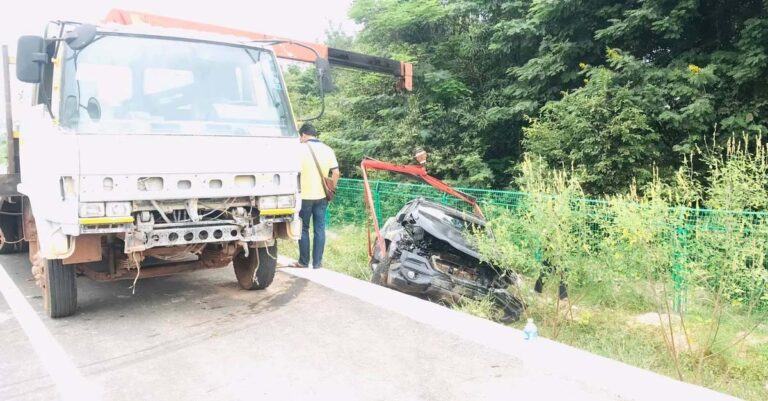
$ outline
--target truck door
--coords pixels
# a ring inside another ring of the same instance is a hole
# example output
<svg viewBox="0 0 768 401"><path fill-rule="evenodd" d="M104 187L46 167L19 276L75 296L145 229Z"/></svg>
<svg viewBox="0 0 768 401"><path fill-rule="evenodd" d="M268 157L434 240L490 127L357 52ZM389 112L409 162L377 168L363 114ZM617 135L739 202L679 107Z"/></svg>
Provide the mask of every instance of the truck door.
<svg viewBox="0 0 768 401"><path fill-rule="evenodd" d="M25 249L25 244L22 240L23 236L21 213L22 206L21 199L17 191L19 180L18 144L15 133L12 109L13 90L11 74L12 68L7 46L3 45L0 51L0 97L0 208L0 254L21 251Z"/></svg>
<svg viewBox="0 0 768 401"><path fill-rule="evenodd" d="M3 44L0 58L2 77L0 80L0 87L2 90L0 113L2 120L0 130L0 196L4 199L10 196L18 195L16 188L19 182L18 144L14 134L14 127L12 101L12 92L11 61L8 52L8 46Z"/></svg>

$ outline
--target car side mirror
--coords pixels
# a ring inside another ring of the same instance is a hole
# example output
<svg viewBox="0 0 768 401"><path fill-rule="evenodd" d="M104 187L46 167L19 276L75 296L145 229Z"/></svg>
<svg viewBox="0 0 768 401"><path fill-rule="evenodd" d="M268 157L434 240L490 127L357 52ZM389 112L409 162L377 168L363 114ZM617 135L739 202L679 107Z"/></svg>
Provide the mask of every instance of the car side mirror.
<svg viewBox="0 0 768 401"><path fill-rule="evenodd" d="M45 40L39 36L21 36L17 43L16 68L16 75L18 80L28 83L37 83L41 82L44 65L48 62L48 56L45 50Z"/></svg>
<svg viewBox="0 0 768 401"><path fill-rule="evenodd" d="M331 67L329 62L327 58L316 57L315 64L320 82L321 87L323 92L330 92L334 90L334 87L331 74Z"/></svg>

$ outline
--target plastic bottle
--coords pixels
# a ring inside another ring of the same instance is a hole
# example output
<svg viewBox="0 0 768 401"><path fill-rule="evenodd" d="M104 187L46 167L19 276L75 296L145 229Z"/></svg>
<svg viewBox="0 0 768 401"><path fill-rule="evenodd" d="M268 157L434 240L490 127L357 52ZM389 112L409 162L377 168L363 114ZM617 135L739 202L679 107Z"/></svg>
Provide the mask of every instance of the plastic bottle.
<svg viewBox="0 0 768 401"><path fill-rule="evenodd" d="M534 323L533 319L532 318L528 318L527 320L527 324L525 326L523 331L525 340L531 340L535 339L538 335L538 332L537 327Z"/></svg>

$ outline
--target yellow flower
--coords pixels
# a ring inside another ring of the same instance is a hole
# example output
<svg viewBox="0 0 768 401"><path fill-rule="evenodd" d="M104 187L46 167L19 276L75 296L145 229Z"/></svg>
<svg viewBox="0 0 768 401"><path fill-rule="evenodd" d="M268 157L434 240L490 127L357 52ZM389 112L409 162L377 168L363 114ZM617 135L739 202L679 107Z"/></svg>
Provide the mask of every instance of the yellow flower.
<svg viewBox="0 0 768 401"><path fill-rule="evenodd" d="M582 311L580 314L579 319L579 323L583 325L589 325L592 314L588 311Z"/></svg>
<svg viewBox="0 0 768 401"><path fill-rule="evenodd" d="M580 63L579 64L579 68L582 70L586 70L588 67L588 65L582 62Z"/></svg>
<svg viewBox="0 0 768 401"><path fill-rule="evenodd" d="M693 64L689 64L688 66L688 70L692 73L695 74L699 74L701 71L701 67L698 66Z"/></svg>

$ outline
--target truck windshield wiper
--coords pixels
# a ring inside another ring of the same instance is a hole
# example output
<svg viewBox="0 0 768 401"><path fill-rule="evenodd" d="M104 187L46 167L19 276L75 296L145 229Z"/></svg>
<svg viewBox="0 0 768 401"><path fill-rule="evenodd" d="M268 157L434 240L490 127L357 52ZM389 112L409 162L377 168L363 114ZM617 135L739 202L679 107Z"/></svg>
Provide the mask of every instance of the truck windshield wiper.
<svg viewBox="0 0 768 401"><path fill-rule="evenodd" d="M273 106L279 109L281 119L286 117L285 116L282 111L281 103L275 99L275 95L272 87L267 80L266 76L261 69L261 77L264 84L267 90L268 95ZM262 53L258 53L258 57L254 57L249 48L244 48L244 50L249 57L253 63L258 65Z"/></svg>

